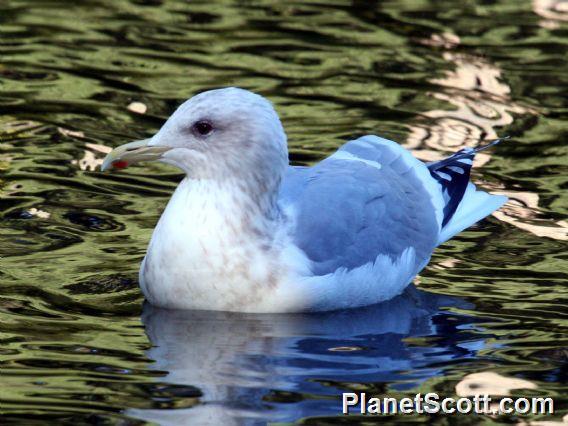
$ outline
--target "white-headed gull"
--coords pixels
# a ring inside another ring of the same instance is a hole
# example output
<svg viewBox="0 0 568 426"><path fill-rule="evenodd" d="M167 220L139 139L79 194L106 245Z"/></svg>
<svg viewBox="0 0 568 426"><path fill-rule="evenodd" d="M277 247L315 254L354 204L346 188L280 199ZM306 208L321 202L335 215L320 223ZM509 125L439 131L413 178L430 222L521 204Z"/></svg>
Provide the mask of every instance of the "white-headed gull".
<svg viewBox="0 0 568 426"><path fill-rule="evenodd" d="M375 136L364 136L343 145L334 154L312 167L289 166L286 135L272 104L261 96L240 88L225 88L201 93L182 104L152 138L123 145L112 151L105 160L102 169L121 168L139 161L160 161L177 167L185 173L154 230L139 276L141 290L152 304L166 308L264 312L319 311L356 307L388 300L401 293L419 271L424 268L437 246L502 206L507 198L478 191L468 179L476 149L466 148L442 161L425 164L395 142Z"/></svg>

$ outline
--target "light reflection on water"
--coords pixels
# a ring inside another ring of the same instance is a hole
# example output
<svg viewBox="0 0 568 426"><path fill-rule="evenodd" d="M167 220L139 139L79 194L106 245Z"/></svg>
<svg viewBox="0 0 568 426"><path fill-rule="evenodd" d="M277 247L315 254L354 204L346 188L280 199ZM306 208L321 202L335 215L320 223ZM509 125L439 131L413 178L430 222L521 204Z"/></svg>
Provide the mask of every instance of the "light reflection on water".
<svg viewBox="0 0 568 426"><path fill-rule="evenodd" d="M501 80L502 71L481 59L472 56L456 55L450 52L445 52L443 58L455 66L454 70L446 72L445 78L434 78L431 82L450 89L450 92L431 94L437 99L445 101L457 108L452 110L438 110L426 111L421 115L430 119L427 126L413 125L405 146L413 151L416 156L424 161L437 161L451 153L468 146L475 146L481 140L491 140L500 137L496 130L512 123L514 114L536 115L538 110L514 104L509 95L512 89ZM506 195L510 200L505 207L493 214L498 219L539 236L561 240L568 240L568 222L562 220L554 222L539 217L538 194L529 192L505 190L494 183L490 184L474 179L477 184L491 188L493 193ZM459 45L459 38L445 34L444 37L434 38L430 43L452 49ZM490 154L483 152L475 156L474 167L481 167L490 161Z"/></svg>
<svg viewBox="0 0 568 426"><path fill-rule="evenodd" d="M8 421L130 422L134 419L168 419L175 424L209 418L212 423L279 421L338 422L338 394L351 390L402 396L429 391L458 396L474 380L532 384L513 393L554 397L559 407L566 403L565 346L566 243L568 206L565 195L567 144L566 2L552 0L479 2L475 5L407 1L379 2L211 2L101 0L62 5L29 0L0 3L0 206L0 410ZM104 156L115 145L151 135L182 100L203 89L237 84L268 96L275 104L289 135L291 158L295 164L310 164L333 152L343 141L371 132L402 142L425 162L508 133L513 139L478 156L474 179L479 185L512 198L505 208L437 250L429 267L416 280L417 289L390 303L352 312L310 316L243 316L219 313L177 313L143 308L136 273L154 225L179 177L176 171L154 164L110 175L97 172ZM497 423L522 420L483 418ZM537 425L534 415L521 421ZM552 419L559 422L565 410Z"/></svg>

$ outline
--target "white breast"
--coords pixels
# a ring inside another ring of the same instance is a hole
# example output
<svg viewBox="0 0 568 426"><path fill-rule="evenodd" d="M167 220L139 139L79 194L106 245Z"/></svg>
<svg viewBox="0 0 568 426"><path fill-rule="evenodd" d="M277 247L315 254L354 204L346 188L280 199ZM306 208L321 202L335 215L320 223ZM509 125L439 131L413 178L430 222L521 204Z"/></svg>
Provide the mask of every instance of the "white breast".
<svg viewBox="0 0 568 426"><path fill-rule="evenodd" d="M305 267L306 261L288 241L283 228L268 241L264 235L252 234L243 231L246 210L234 193L210 181L198 181L186 179L180 183L156 227L140 271L140 285L146 297L152 304L166 308L248 311L278 311L287 310L284 305L297 304L293 299L299 296L298 292L290 289L290 277ZM298 266L289 264L291 259Z"/></svg>

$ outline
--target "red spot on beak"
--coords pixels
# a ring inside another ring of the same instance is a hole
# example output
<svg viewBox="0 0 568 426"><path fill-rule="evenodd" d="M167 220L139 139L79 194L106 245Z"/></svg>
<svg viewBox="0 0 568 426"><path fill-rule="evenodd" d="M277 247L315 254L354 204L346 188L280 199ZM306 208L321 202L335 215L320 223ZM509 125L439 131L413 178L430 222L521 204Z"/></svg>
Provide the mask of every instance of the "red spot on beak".
<svg viewBox="0 0 568 426"><path fill-rule="evenodd" d="M112 163L113 168L119 169L123 169L127 167L128 165L129 164L125 161L123 161L119 160Z"/></svg>

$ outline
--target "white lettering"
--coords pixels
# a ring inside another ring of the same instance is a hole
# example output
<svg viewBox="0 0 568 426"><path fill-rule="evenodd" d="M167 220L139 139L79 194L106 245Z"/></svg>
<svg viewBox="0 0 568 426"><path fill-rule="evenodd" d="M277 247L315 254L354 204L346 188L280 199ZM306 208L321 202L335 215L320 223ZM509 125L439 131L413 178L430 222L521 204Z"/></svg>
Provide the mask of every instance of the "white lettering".
<svg viewBox="0 0 568 426"><path fill-rule="evenodd" d="M529 398L524 397L516 398L504 397L493 403L490 395L473 395L469 397L453 398L449 397L441 399L437 393L415 394L412 398L408 397L397 398L385 396L381 398L368 396L363 392L359 393L347 392L342 394L342 414L350 414L352 407L360 406L358 411L363 415L392 414L434 414L438 413L451 414L457 413L464 414L474 413L479 414L526 414L530 412L534 414L554 414L554 400L550 398L537 397Z"/></svg>
<svg viewBox="0 0 568 426"><path fill-rule="evenodd" d="M554 402L552 398L534 397L536 398L532 398L532 414L554 414Z"/></svg>
<svg viewBox="0 0 568 426"><path fill-rule="evenodd" d="M510 404L514 401L510 398L503 398L500 402L499 406L501 407L499 409L500 413L509 414L513 412L513 408L510 407Z"/></svg>
<svg viewBox="0 0 568 426"><path fill-rule="evenodd" d="M343 414L349 414L349 407L358 405L357 404L359 399L357 394L353 393L344 393L342 394L343 398Z"/></svg>
<svg viewBox="0 0 568 426"><path fill-rule="evenodd" d="M387 397L383 399L383 413L386 414L397 414L398 412L398 406L396 398L392 398Z"/></svg>
<svg viewBox="0 0 568 426"><path fill-rule="evenodd" d="M459 398L457 402L457 409L459 413L466 414L470 412L471 412L472 408L473 405L471 400L467 398Z"/></svg>
<svg viewBox="0 0 568 426"><path fill-rule="evenodd" d="M369 400L367 409L369 414L380 414L381 412L381 400L378 398L371 398Z"/></svg>
<svg viewBox="0 0 568 426"><path fill-rule="evenodd" d="M413 412L413 400L410 398L402 398L400 401L400 412L404 414L412 414Z"/></svg>
<svg viewBox="0 0 568 426"><path fill-rule="evenodd" d="M438 401L439 397L437 394L433 393L427 393L425 396L425 409L426 413L433 414L438 413L440 410L440 404Z"/></svg>
<svg viewBox="0 0 568 426"><path fill-rule="evenodd" d="M442 401L441 406L443 413L450 414L454 413L456 410L456 409L452 407L450 408L448 407L448 403L452 404L456 401L452 398L444 398Z"/></svg>

